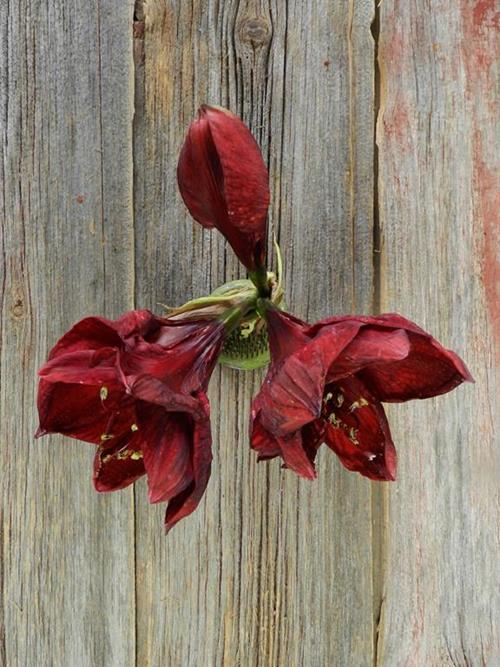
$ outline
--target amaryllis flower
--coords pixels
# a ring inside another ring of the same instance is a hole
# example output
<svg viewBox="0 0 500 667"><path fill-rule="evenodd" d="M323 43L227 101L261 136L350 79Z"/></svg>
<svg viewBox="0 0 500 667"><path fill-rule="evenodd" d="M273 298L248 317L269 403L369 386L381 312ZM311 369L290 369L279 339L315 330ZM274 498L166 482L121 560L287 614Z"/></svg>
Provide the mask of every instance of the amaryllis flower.
<svg viewBox="0 0 500 667"><path fill-rule="evenodd" d="M266 221L269 198L268 173L257 144L250 132L240 119L227 110L218 107L202 106L198 113L198 118L192 122L180 155L177 174L180 192L191 214L199 223L208 228L216 227L226 238L243 264L252 272L262 269L265 259Z"/></svg>
<svg viewBox="0 0 500 667"><path fill-rule="evenodd" d="M454 353L444 348L428 334L413 323L396 314L387 314L374 317L348 316L328 318L311 326L270 306L266 312L272 362L262 388L252 404L251 444L261 459L282 456L286 467L311 480L316 476L314 462L318 447L324 442L335 452L344 466L374 480L395 480L396 454L382 402L398 402L440 395L451 390L464 381L472 379L462 360Z"/></svg>
<svg viewBox="0 0 500 667"><path fill-rule="evenodd" d="M97 445L93 476L95 488L102 492L122 489L147 473L150 502L168 501L165 521L167 529L197 508L210 476L211 456L211 439L208 403L205 392L225 336L224 323L217 321L180 322L158 318L146 310L129 312L115 321L94 317L83 319L61 338L50 353L47 363L41 368L38 401L40 425L37 435L59 433Z"/></svg>

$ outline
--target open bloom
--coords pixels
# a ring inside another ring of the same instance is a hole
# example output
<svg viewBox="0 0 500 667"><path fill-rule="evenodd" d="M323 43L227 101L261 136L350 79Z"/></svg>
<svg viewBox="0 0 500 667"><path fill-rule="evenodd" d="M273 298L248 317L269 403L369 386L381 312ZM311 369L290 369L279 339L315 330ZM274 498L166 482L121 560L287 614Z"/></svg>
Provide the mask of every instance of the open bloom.
<svg viewBox="0 0 500 667"><path fill-rule="evenodd" d="M180 155L177 172L179 189L185 203L191 214L199 223L208 228L216 227L226 238L242 263L252 272L264 266L265 257L266 221L269 198L268 173L257 144L250 132L240 119L227 110L218 107L202 106L198 113L198 118L191 124Z"/></svg>
<svg viewBox="0 0 500 667"><path fill-rule="evenodd" d="M179 322L156 317L147 310L129 312L115 321L94 317L84 318L60 339L50 353L47 363L41 368L38 401L40 425L37 435L59 433L97 445L93 477L95 488L103 492L121 489L147 473L150 502L169 501L165 520L167 529L196 509L210 477L211 455L211 439L208 403L205 392L225 336L224 323L216 321Z"/></svg>
<svg viewBox="0 0 500 667"><path fill-rule="evenodd" d="M272 307L266 311L271 354L271 365L262 388L252 403L251 445L259 453L259 460L281 456L288 468L309 479L315 478L314 460L319 446L324 442L335 452L344 466L374 480L395 480L396 454L382 402L400 402L439 395L448 392L464 381L472 379L462 360L454 353L444 348L428 334L413 323L396 314L387 314L376 317L348 316L334 317L309 325Z"/></svg>

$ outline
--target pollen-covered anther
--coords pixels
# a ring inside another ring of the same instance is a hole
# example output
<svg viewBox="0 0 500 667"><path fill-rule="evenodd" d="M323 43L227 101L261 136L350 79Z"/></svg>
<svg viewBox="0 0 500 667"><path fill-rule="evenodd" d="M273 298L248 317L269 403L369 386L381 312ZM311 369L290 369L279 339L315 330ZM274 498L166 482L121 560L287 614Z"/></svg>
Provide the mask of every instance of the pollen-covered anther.
<svg viewBox="0 0 500 667"><path fill-rule="evenodd" d="M103 385L100 389L100 397L101 401L103 401L107 399L108 395L108 389L107 387Z"/></svg>
<svg viewBox="0 0 500 667"><path fill-rule="evenodd" d="M353 427L352 426L349 430L349 436L348 436L352 443L358 446L359 446L360 443L359 442L357 439L356 435L358 431L358 429L356 429Z"/></svg>
<svg viewBox="0 0 500 667"><path fill-rule="evenodd" d="M358 400L353 402L349 408L350 412L352 412L359 408L364 407L369 405L368 401L363 397L360 397Z"/></svg>
<svg viewBox="0 0 500 667"><path fill-rule="evenodd" d="M130 430L134 432L138 431L138 425L135 423L133 423L130 428L132 429Z"/></svg>
<svg viewBox="0 0 500 667"><path fill-rule="evenodd" d="M113 438L114 436L111 434L102 433L100 437L101 441L107 441Z"/></svg>
<svg viewBox="0 0 500 667"><path fill-rule="evenodd" d="M132 453L132 451L127 449L117 452L116 457L119 460L125 459L130 457Z"/></svg>
<svg viewBox="0 0 500 667"><path fill-rule="evenodd" d="M328 421L336 428L340 428L343 426L343 422L337 418L334 412L333 412L328 416Z"/></svg>
<svg viewBox="0 0 500 667"><path fill-rule="evenodd" d="M331 392L328 392L325 396L323 400L323 401L325 404L329 402L332 399L333 395Z"/></svg>
<svg viewBox="0 0 500 667"><path fill-rule="evenodd" d="M341 393L339 393L336 397L336 404L339 408L343 405L344 399L344 395Z"/></svg>
<svg viewBox="0 0 500 667"><path fill-rule="evenodd" d="M143 455L141 451L136 451L128 449L125 449L118 452L117 451L116 457L118 460L122 460L127 459L129 458L133 460L137 460L142 459Z"/></svg>

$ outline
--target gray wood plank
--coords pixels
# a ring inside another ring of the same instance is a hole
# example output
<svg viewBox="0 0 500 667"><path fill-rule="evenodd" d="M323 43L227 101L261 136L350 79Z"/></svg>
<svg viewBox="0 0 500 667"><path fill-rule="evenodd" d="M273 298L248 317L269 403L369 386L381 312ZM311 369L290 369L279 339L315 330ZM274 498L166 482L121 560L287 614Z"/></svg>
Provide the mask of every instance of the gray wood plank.
<svg viewBox="0 0 500 667"><path fill-rule="evenodd" d="M175 168L184 133L199 104L209 102L228 106L251 125L269 162L272 188L271 228L278 236L285 255L288 303L296 314L314 319L331 313L371 309L373 297L373 41L370 31L373 2L226 1L167 2L150 0L144 4L145 31L137 25L137 111L134 134L137 306L154 308L156 302L177 303L238 275L237 262L219 237L196 226L187 215L176 189ZM344 472L326 450L319 458L319 480L311 485L280 469L279 462L257 465L247 440L249 400L260 384L262 373L243 375L225 369L215 374L211 388L214 440L214 468L203 506L164 538L162 533L163 507L147 506L145 484L139 484L136 497L138 664L226 665L371 665L374 630L372 607L372 519L370 482Z"/></svg>
<svg viewBox="0 0 500 667"><path fill-rule="evenodd" d="M76 320L92 312L115 316L133 305L132 119L133 115L132 2L6 0L0 13L2 63L0 98L2 196L2 322L0 427L3 456L2 475L2 623L0 663L7 666L46 665L76 666L131 665L135 662L135 604L133 491L111 496L98 496L91 485L92 446L57 437L34 442L36 371L58 337Z"/></svg>
<svg viewBox="0 0 500 667"><path fill-rule="evenodd" d="M381 107L378 121L380 216L385 247L382 257L382 308L399 311L416 321L465 358L477 382L437 399L395 407L389 411L393 434L399 453L399 481L390 489L384 596L378 648L379 665L500 665L499 621L498 450L494 450L496 379L495 338L498 334L498 225L498 170L499 142L497 105L499 48L494 2L417 2L405 3L385 0L381 4L379 63L381 74Z"/></svg>

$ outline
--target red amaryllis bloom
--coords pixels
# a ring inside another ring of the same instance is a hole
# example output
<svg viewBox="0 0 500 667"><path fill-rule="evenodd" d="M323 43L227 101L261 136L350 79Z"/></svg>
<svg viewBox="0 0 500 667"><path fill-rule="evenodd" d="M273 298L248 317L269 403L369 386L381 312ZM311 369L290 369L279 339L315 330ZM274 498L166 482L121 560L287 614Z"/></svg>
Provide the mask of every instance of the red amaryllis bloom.
<svg viewBox="0 0 500 667"><path fill-rule="evenodd" d="M198 118L191 124L180 155L177 172L179 189L185 203L191 214L199 223L208 228L216 227L226 238L240 260L251 272L263 267L265 258L266 220L269 201L268 173L256 141L241 120L230 112L218 107L202 106L198 113Z"/></svg>
<svg viewBox="0 0 500 667"><path fill-rule="evenodd" d="M40 425L37 435L58 433L96 444L93 479L96 490L103 492L121 489L147 473L150 502L169 501L165 519L167 529L196 509L210 477L211 455L211 439L208 403L205 392L225 336L224 324L216 321L180 322L158 318L146 310L129 312L115 321L94 317L83 319L61 338L50 353L47 363L41 368L38 401Z"/></svg>
<svg viewBox="0 0 500 667"><path fill-rule="evenodd" d="M335 452L344 466L374 480L395 480L396 454L389 427L381 402L401 402L417 398L426 398L448 392L464 381L472 379L462 360L413 323L396 314L387 314L376 317L346 316L326 319L311 326L271 307L266 313L272 361L262 388L253 401L252 410L251 443L259 455L259 460L281 456L288 468L309 479L315 478L314 460L319 446L324 442Z"/></svg>

